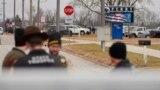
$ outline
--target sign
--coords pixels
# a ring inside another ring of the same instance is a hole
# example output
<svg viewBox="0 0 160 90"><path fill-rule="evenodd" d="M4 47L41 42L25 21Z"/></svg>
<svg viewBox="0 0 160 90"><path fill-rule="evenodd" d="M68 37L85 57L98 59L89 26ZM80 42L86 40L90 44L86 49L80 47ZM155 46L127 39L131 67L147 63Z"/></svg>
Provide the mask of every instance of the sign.
<svg viewBox="0 0 160 90"><path fill-rule="evenodd" d="M123 39L123 23L113 23L112 26L112 39Z"/></svg>
<svg viewBox="0 0 160 90"><path fill-rule="evenodd" d="M69 16L73 14L74 10L72 6L69 5L64 8L64 13Z"/></svg>
<svg viewBox="0 0 160 90"><path fill-rule="evenodd" d="M41 16L41 22L44 23L45 21L45 16Z"/></svg>
<svg viewBox="0 0 160 90"><path fill-rule="evenodd" d="M97 27L97 32L98 40L101 41L111 40L111 38L110 27L108 26L109 27L106 26L104 27Z"/></svg>
<svg viewBox="0 0 160 90"><path fill-rule="evenodd" d="M121 23L133 23L134 21L134 7L124 7L120 6L122 7L118 6L111 6L109 7L105 7L105 21L108 22L118 23L116 22Z"/></svg>
<svg viewBox="0 0 160 90"><path fill-rule="evenodd" d="M147 65L147 46L150 46L151 44L151 40L139 40L138 43L140 46L143 46L143 52L144 56L143 54L144 61L144 64Z"/></svg>
<svg viewBox="0 0 160 90"><path fill-rule="evenodd" d="M67 16L65 19L65 23L68 24L73 24L73 17L71 16Z"/></svg>
<svg viewBox="0 0 160 90"><path fill-rule="evenodd" d="M126 23L133 23L134 21L134 14L132 13L111 13L107 14L105 18L106 22L113 22Z"/></svg>
<svg viewBox="0 0 160 90"><path fill-rule="evenodd" d="M139 45L147 46L151 45L151 40L140 40L138 41Z"/></svg>
<svg viewBox="0 0 160 90"><path fill-rule="evenodd" d="M110 13L114 13L123 12L121 13L128 12L133 13L134 11L134 7L130 6L132 7L128 7L116 6L111 6L109 7L109 11ZM108 10L108 8L105 8L106 13Z"/></svg>

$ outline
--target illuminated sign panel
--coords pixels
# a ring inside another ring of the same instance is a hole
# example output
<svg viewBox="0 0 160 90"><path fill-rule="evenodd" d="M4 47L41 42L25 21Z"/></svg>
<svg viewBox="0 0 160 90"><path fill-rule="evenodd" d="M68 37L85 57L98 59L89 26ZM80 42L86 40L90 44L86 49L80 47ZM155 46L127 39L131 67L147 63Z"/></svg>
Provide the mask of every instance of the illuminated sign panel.
<svg viewBox="0 0 160 90"><path fill-rule="evenodd" d="M106 22L112 22L127 23L133 23L134 21L134 7L107 7L109 8L105 8L105 16Z"/></svg>

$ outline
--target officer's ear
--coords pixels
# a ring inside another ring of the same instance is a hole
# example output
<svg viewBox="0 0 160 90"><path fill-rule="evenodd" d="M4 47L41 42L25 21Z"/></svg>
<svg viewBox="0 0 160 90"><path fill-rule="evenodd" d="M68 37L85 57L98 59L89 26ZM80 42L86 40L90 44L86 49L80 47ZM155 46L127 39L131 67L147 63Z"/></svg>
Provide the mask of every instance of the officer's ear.
<svg viewBox="0 0 160 90"><path fill-rule="evenodd" d="M25 42L26 47L29 49L31 49L31 45L27 42Z"/></svg>

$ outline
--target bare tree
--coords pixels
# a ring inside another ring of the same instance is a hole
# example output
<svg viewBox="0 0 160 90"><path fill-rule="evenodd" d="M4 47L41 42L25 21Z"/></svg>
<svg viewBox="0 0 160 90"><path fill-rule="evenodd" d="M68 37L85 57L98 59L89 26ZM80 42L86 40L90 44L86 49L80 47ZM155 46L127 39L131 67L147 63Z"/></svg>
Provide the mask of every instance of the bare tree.
<svg viewBox="0 0 160 90"><path fill-rule="evenodd" d="M33 21L35 26L35 22L38 22L38 18L39 20L40 22L40 17L43 16L44 14L44 12L40 7L39 11L39 15L38 12L33 14L34 20ZM38 17L38 16L39 16L39 17Z"/></svg>
<svg viewBox="0 0 160 90"><path fill-rule="evenodd" d="M97 18L99 20L95 20L97 21L101 20L97 17L100 17L101 15L101 9L100 11L101 3L100 5L101 1L102 0L75 0L73 1L69 4L73 4L75 6L79 7L83 9L83 10L80 12L84 14L84 10L83 12L84 9L88 9L92 15L92 16L96 16ZM140 3L145 2L150 4L151 3L152 5L152 1L150 0L106 0L106 5L110 5L113 6L111 5L116 6L126 6L126 5L130 6L134 6L136 2L137 3ZM138 17L142 19L144 18L137 16L135 17L138 18ZM136 10L139 10L139 8L136 8ZM83 20L82 18L81 22ZM87 13L86 11L85 14ZM142 13L143 15L143 12Z"/></svg>
<svg viewBox="0 0 160 90"><path fill-rule="evenodd" d="M145 26L152 27L158 25L155 23L159 23L159 19L160 21L159 16L160 15L158 15L153 11L149 10L147 7L143 6L141 7L143 8L135 10L135 24L141 26Z"/></svg>
<svg viewBox="0 0 160 90"><path fill-rule="evenodd" d="M46 12L45 10L46 23L52 25L50 24L54 24L56 21L56 10L52 11L53 10L47 10Z"/></svg>
<svg viewBox="0 0 160 90"><path fill-rule="evenodd" d="M102 14L98 11L100 11L101 4L101 0L75 0L69 3L75 5L73 6L84 7L95 13L100 14ZM134 3L139 3L146 2L150 4L152 4L152 1L150 0L106 0L106 4L110 5L111 6L119 6L126 5L133 6L136 4Z"/></svg>
<svg viewBox="0 0 160 90"><path fill-rule="evenodd" d="M32 18L35 16L36 12L35 6L32 6ZM28 20L30 20L30 11L28 9L27 12Z"/></svg>

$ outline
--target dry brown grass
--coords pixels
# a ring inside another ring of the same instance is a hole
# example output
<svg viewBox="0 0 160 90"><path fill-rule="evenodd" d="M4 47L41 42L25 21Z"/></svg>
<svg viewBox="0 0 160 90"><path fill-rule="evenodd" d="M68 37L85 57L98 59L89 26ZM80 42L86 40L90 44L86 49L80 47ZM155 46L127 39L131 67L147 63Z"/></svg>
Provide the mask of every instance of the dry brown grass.
<svg viewBox="0 0 160 90"><path fill-rule="evenodd" d="M62 40L62 44L71 43L75 43L75 41L72 41Z"/></svg>
<svg viewBox="0 0 160 90"><path fill-rule="evenodd" d="M68 51L68 52L76 54L85 57L83 58L88 58L88 60L90 60L94 62L99 63L99 64L108 66L110 63L110 58L108 54L108 48L106 48L106 52L104 54L102 51L100 46L95 44L78 44L76 45L72 45L64 47L63 46L63 50ZM128 52L128 56L129 60L133 63L135 67L144 67L143 55L139 54L133 53ZM154 57L148 56L148 62L147 67L160 67L160 58L156 58Z"/></svg>
<svg viewBox="0 0 160 90"><path fill-rule="evenodd" d="M151 45L146 47L150 49L159 50L160 52L160 44L153 44ZM132 45L139 46L140 47L144 47L142 46L137 45L139 44L129 44Z"/></svg>
<svg viewBox="0 0 160 90"><path fill-rule="evenodd" d="M148 48L155 49L155 50L159 50L160 52L160 44L153 44L155 45L148 46Z"/></svg>

